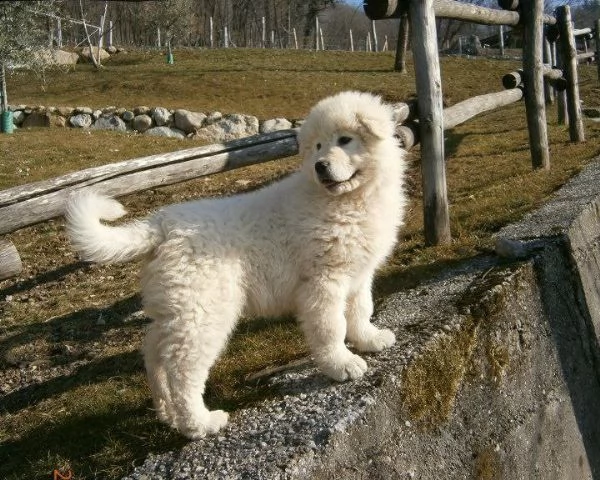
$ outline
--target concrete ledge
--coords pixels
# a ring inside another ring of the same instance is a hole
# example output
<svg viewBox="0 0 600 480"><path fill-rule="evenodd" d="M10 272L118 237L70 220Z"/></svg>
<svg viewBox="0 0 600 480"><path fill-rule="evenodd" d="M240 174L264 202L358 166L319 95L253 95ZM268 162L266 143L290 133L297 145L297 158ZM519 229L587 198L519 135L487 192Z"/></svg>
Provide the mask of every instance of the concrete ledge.
<svg viewBox="0 0 600 480"><path fill-rule="evenodd" d="M600 189L600 165L596 163L558 193L556 199L525 220L535 222L530 230L524 223L505 228L497 238L524 248L517 256L526 260L486 257L467 263L420 287L388 296L379 310L374 322L395 329L399 342L389 351L366 358L371 368L363 380L342 384L332 383L309 366L277 374L270 379L282 395L255 408L237 412L221 435L190 443L180 451L151 456L127 478L142 480L170 478L227 479L363 479L417 478L422 479L600 479L600 401L599 348L593 312L599 261L597 193Z"/></svg>

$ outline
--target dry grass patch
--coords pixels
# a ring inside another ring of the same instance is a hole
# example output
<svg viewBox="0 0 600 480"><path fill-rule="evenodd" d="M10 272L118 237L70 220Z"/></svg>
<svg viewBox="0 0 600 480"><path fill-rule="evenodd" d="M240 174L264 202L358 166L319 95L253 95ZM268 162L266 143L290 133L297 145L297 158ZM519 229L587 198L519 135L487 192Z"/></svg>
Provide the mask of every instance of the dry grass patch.
<svg viewBox="0 0 600 480"><path fill-rule="evenodd" d="M138 263L116 266L92 266L79 263L67 243L61 219L21 230L8 236L21 252L25 268L20 278L0 283L0 449L0 478L48 478L53 467L71 467L79 478L116 478L128 472L150 452L159 453L182 446L186 440L155 420L138 350L147 320L141 314L137 283ZM394 101L414 95L414 77L392 73L393 57L389 54L231 50L176 52L176 64L169 67L158 53L132 53L113 58L100 73L81 65L67 73L51 73L45 89L18 74L10 79L11 103L104 106L157 105L203 111L242 112L265 118L277 116L300 119L319 98L349 88L375 91ZM540 203L600 151L600 124L587 123L587 143L571 146L565 128L551 121L552 169L548 172L531 171L522 103L481 117L447 132L448 174L453 242L449 247L426 248L423 244L418 150L411 158L409 185L411 204L398 248L377 279L376 296L414 285L451 263L491 250L491 233ZM193 146L192 142L128 134L51 129L40 129L0 136L0 189L95 165ZM228 349L213 371L207 388L209 405L234 411L278 392L245 380L247 376L269 366L283 364L306 354L305 346L293 319L243 321L233 336ZM296 169L297 157L232 171L167 187L153 189L122 199L132 215L139 216L162 205L194 198L227 194L254 188ZM515 63L447 58L442 60L446 98L450 104L472 95L500 89L500 76L515 67ZM600 105L600 91L593 68L582 67L582 96L588 105Z"/></svg>

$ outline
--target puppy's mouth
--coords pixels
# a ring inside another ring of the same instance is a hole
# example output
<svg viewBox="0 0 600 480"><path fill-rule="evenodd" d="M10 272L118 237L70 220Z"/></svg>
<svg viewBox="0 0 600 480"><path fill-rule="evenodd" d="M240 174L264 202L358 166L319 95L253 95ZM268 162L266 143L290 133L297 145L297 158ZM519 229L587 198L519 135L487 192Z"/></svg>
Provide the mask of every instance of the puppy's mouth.
<svg viewBox="0 0 600 480"><path fill-rule="evenodd" d="M347 191L352 190L358 185L356 185L358 178L361 174L361 170L356 170L348 179L341 181L337 181L333 179L329 178L321 178L319 179L322 185L329 191L333 193L340 193L343 191Z"/></svg>

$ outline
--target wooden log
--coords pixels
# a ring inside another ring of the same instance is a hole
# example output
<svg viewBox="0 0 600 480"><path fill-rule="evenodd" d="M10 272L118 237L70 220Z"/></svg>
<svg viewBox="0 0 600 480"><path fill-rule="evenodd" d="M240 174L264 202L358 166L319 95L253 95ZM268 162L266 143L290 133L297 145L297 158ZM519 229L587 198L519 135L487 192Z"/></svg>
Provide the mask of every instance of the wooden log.
<svg viewBox="0 0 600 480"><path fill-rule="evenodd" d="M588 27L586 28L578 29L574 29L573 32L573 36L576 37L585 36L589 38L593 38L591 36L592 32L592 28Z"/></svg>
<svg viewBox="0 0 600 480"><path fill-rule="evenodd" d="M523 91L520 87L507 90L473 97L445 109L443 113L443 119L444 129L450 129L470 119L479 114L517 102L523 98Z"/></svg>
<svg viewBox="0 0 600 480"><path fill-rule="evenodd" d="M408 48L410 31L408 15L407 12L400 17L397 45L395 59L394 70L402 73L406 73L406 57Z"/></svg>
<svg viewBox="0 0 600 480"><path fill-rule="evenodd" d="M436 17L454 19L486 25L507 25L514 26L521 23L519 12L515 11L503 10L488 8L453 0L434 0L433 4ZM407 0L366 0L364 3L364 10L367 16L372 20L376 20L390 18L400 18L402 14L406 11L406 6ZM556 23L555 17L548 15L543 15L542 17L545 24L552 25Z"/></svg>
<svg viewBox="0 0 600 480"><path fill-rule="evenodd" d="M576 56L578 62L588 61L596 56L596 54L597 53L589 51L591 52L587 52L579 54Z"/></svg>
<svg viewBox="0 0 600 480"><path fill-rule="evenodd" d="M546 76L544 71L544 95L546 104L550 105L554 103L555 96L555 92L551 82ZM552 64L552 60L551 45L549 41L545 37L542 39L543 43L543 60L544 64L551 66Z"/></svg>
<svg viewBox="0 0 600 480"><path fill-rule="evenodd" d="M548 65L543 65L543 71L544 79L550 83L556 90L561 91L565 90L567 85L566 79L563 76L563 72L558 68L553 68ZM524 80L522 69L505 74L502 79L503 88L511 89L523 84Z"/></svg>
<svg viewBox="0 0 600 480"><path fill-rule="evenodd" d="M596 58L595 56L597 68L598 79L600 82L600 18L595 21L594 35L596 51Z"/></svg>
<svg viewBox="0 0 600 480"><path fill-rule="evenodd" d="M63 214L65 200L73 189L90 186L110 196L119 196L158 186L170 185L182 181L249 165L294 155L298 152L295 130L285 130L218 145L147 157L126 162L98 167L71 174L46 182L39 182L30 186L17 187L1 193L4 201L0 209L0 232L7 233Z"/></svg>
<svg viewBox="0 0 600 480"><path fill-rule="evenodd" d="M17 275L22 271L22 262L17 250L13 243L5 239L0 239L0 281Z"/></svg>
<svg viewBox="0 0 600 480"><path fill-rule="evenodd" d="M577 57L577 53L575 45L575 40L572 33L572 26L570 8L569 6L560 6L556 11L560 33L560 46L561 54L564 64L564 72L567 83L566 95L567 105L567 110L569 118L569 131L571 142L583 142L585 139L578 85Z"/></svg>
<svg viewBox="0 0 600 480"><path fill-rule="evenodd" d="M432 0L410 0L409 6L410 26L412 34L412 43L416 82L421 146L421 163L423 182L424 225L426 245L447 244L451 242L444 153L442 86L439 62L436 26Z"/></svg>
<svg viewBox="0 0 600 480"><path fill-rule="evenodd" d="M523 67L525 86L525 101L532 165L533 169L549 169L550 161L544 95L544 66L542 56L544 39L542 17L544 5L544 0L521 0L521 9L524 19Z"/></svg>

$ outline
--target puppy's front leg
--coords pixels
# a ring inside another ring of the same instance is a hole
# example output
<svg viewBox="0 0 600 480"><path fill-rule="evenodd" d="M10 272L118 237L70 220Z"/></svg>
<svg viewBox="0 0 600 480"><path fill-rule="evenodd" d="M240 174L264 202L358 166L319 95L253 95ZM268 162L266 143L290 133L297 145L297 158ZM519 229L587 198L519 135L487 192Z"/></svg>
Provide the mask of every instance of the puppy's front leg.
<svg viewBox="0 0 600 480"><path fill-rule="evenodd" d="M381 329L373 325L370 320L373 313L373 303L371 289L371 277L369 277L360 287L357 291L352 293L348 298L346 310L347 328L347 338L353 345L358 350L362 352L379 352L385 348L389 347L395 343L395 334L390 330L385 328Z"/></svg>
<svg viewBox="0 0 600 480"><path fill-rule="evenodd" d="M298 318L316 362L322 372L328 376L338 381L360 378L367 369L367 364L361 357L352 353L346 346L344 342L346 335L346 321L344 315L346 300L346 291L338 286L329 285L325 282L317 282L304 287L299 297Z"/></svg>

